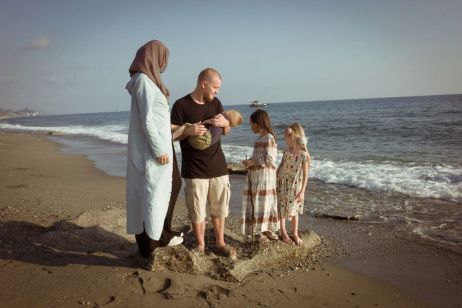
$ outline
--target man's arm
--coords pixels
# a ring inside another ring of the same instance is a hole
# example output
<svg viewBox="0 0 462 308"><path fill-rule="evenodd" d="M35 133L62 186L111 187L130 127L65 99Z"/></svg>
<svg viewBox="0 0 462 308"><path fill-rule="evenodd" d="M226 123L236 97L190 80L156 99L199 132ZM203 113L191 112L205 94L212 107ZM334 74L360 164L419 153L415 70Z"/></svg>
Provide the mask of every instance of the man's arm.
<svg viewBox="0 0 462 308"><path fill-rule="evenodd" d="M184 124L180 126L171 124L173 140L175 141L179 141L193 135L202 135L205 133L206 129L204 125L199 122L198 123L187 125L189 124Z"/></svg>
<svg viewBox="0 0 462 308"><path fill-rule="evenodd" d="M210 119L207 120L209 123L210 124L217 127L222 127L223 129L223 134L225 134L225 135L231 130L229 122L221 113L219 114L218 114L214 117Z"/></svg>

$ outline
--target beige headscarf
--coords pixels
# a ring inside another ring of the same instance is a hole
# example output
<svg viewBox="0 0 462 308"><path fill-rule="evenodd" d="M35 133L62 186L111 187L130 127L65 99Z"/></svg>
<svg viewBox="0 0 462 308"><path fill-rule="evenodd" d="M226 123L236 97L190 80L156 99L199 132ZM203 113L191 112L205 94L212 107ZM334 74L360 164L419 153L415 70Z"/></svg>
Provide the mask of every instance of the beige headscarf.
<svg viewBox="0 0 462 308"><path fill-rule="evenodd" d="M164 72L167 67L168 61L169 51L167 47L161 42L157 40L152 40L147 43L138 49L137 53L129 69L130 77L139 72L146 74L159 88L163 94L167 97L169 96L169 91L164 85L159 75Z"/></svg>

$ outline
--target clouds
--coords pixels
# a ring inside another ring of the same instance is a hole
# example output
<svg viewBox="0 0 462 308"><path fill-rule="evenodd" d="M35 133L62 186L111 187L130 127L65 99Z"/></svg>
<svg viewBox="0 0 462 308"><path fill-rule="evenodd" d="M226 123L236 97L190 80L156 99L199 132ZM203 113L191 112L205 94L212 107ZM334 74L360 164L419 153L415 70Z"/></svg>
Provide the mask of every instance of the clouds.
<svg viewBox="0 0 462 308"><path fill-rule="evenodd" d="M49 45L50 41L48 37L40 35L25 45L23 46L27 49L32 50L46 49Z"/></svg>

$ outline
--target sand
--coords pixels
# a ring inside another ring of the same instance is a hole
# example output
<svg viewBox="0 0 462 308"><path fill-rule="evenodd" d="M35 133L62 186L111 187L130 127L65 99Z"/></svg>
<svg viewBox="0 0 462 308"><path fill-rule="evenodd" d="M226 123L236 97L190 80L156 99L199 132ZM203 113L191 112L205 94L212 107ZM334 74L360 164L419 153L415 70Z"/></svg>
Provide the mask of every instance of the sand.
<svg viewBox="0 0 462 308"><path fill-rule="evenodd" d="M125 179L108 176L98 170L83 156L60 153L57 145L42 134L0 133L0 286L0 307L80 307L84 306L135 307L283 307L425 307L429 306L456 307L461 301L461 256L456 252L443 250L420 243L386 235L380 227L353 222L340 222L323 219L313 219L310 228L312 232L304 232L305 239L320 237L312 246L299 249L280 243L271 243L271 247L259 247L252 257L246 247L239 246L240 258L237 263L229 263L209 249L205 258L196 262L215 265L210 267L195 264L189 252L193 244L191 234L186 235L185 245L159 252L167 256L179 256L174 262L160 262L155 273L142 270L130 255L137 250L133 237L124 233ZM175 211L174 226L180 229L188 226L183 199L178 201ZM239 242L237 218L231 216L227 223L227 239L238 246ZM232 270L240 266L245 269L233 276ZM245 263L259 259L250 266Z"/></svg>

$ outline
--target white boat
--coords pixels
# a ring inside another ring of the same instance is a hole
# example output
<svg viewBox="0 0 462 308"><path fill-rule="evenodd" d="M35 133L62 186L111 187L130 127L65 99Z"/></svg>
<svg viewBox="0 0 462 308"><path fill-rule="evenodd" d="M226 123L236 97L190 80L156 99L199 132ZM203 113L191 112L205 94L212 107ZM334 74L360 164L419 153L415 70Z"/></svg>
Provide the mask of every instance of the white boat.
<svg viewBox="0 0 462 308"><path fill-rule="evenodd" d="M253 100L249 102L249 107L259 108L262 107L267 107L268 105L267 103L263 103L257 100Z"/></svg>

